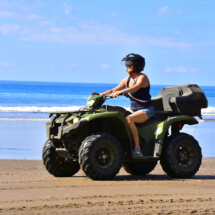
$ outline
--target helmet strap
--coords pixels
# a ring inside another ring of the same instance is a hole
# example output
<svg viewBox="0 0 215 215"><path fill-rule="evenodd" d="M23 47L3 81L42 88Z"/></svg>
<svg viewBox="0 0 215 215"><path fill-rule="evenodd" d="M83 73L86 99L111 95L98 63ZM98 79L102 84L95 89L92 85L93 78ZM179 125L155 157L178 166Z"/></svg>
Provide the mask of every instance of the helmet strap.
<svg viewBox="0 0 215 215"><path fill-rule="evenodd" d="M137 72L132 72L130 73L129 74L130 78L132 75L136 73Z"/></svg>

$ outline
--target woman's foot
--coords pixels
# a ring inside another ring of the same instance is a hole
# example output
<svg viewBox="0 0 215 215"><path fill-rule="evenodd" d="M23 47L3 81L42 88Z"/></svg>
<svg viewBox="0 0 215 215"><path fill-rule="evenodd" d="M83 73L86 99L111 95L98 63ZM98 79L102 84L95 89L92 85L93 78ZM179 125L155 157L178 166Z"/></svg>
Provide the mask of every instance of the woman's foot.
<svg viewBox="0 0 215 215"><path fill-rule="evenodd" d="M144 157L141 151L140 151L136 146L132 152L132 157L135 159L140 159Z"/></svg>

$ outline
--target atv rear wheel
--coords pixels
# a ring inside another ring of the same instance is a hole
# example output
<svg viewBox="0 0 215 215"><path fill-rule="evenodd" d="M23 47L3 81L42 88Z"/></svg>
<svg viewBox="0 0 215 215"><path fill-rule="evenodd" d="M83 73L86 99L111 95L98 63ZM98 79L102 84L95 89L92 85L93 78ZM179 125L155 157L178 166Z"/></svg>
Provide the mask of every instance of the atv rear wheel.
<svg viewBox="0 0 215 215"><path fill-rule="evenodd" d="M109 134L105 133L97 133L97 134L87 137L83 142L79 150L79 162L82 169L89 178L96 180L108 180L114 178L119 171L122 165L122 149L120 144L116 138Z"/></svg>
<svg viewBox="0 0 215 215"><path fill-rule="evenodd" d="M70 160L71 159L66 159L61 156L57 153L50 140L49 140L44 144L42 155L43 163L49 173L57 177L67 177L72 176L79 171L80 167L78 161Z"/></svg>
<svg viewBox="0 0 215 215"><path fill-rule="evenodd" d="M125 170L125 171L132 175L146 175L152 171L155 167L157 163L157 161L145 161L141 162L125 162L124 161L123 166Z"/></svg>
<svg viewBox="0 0 215 215"><path fill-rule="evenodd" d="M201 149L197 141L192 136L185 133L179 133L177 134L172 136L164 146L160 162L163 169L169 176L176 178L189 178L193 176L198 171L201 164L202 157L201 150Z"/></svg>

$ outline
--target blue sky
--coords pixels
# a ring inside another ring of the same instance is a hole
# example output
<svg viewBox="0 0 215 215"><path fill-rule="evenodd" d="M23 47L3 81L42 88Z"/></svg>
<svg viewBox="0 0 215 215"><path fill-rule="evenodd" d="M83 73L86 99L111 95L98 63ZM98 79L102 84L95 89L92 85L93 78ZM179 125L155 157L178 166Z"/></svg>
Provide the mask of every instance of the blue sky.
<svg viewBox="0 0 215 215"><path fill-rule="evenodd" d="M151 84L174 85L193 83L203 86L215 86L214 69L215 51L215 1L209 0L199 1L189 1L185 0L177 1L153 0L154 1L138 0L70 0L65 1L55 0L0 0L0 80L46 81L104 83L117 83L123 78L127 76L125 69L120 63L121 59L129 53L138 53L146 58L146 67L144 71L150 79Z"/></svg>

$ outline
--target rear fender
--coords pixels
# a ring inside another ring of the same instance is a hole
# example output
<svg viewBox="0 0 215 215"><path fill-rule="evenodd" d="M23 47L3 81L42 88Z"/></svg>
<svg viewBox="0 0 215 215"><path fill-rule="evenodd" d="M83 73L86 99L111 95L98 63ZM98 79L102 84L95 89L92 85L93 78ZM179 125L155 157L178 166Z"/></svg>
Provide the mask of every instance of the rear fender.
<svg viewBox="0 0 215 215"><path fill-rule="evenodd" d="M186 124L191 125L198 124L198 121L193 117L185 115L179 115L181 116L176 116L167 118L166 120L158 124L157 128L155 132L155 139L162 140L163 140L168 131L169 127L176 123L179 122L183 125Z"/></svg>
<svg viewBox="0 0 215 215"><path fill-rule="evenodd" d="M168 134L168 131L171 126L172 131L170 132L179 132L179 130L181 130L184 124L193 125L193 124L197 124L198 122L196 119L190 116L184 115L179 115L181 116L176 116L167 118L166 120L158 124L154 133L154 138L155 136L154 143L154 149L153 156L154 158L158 158L161 156L162 148L165 138Z"/></svg>

